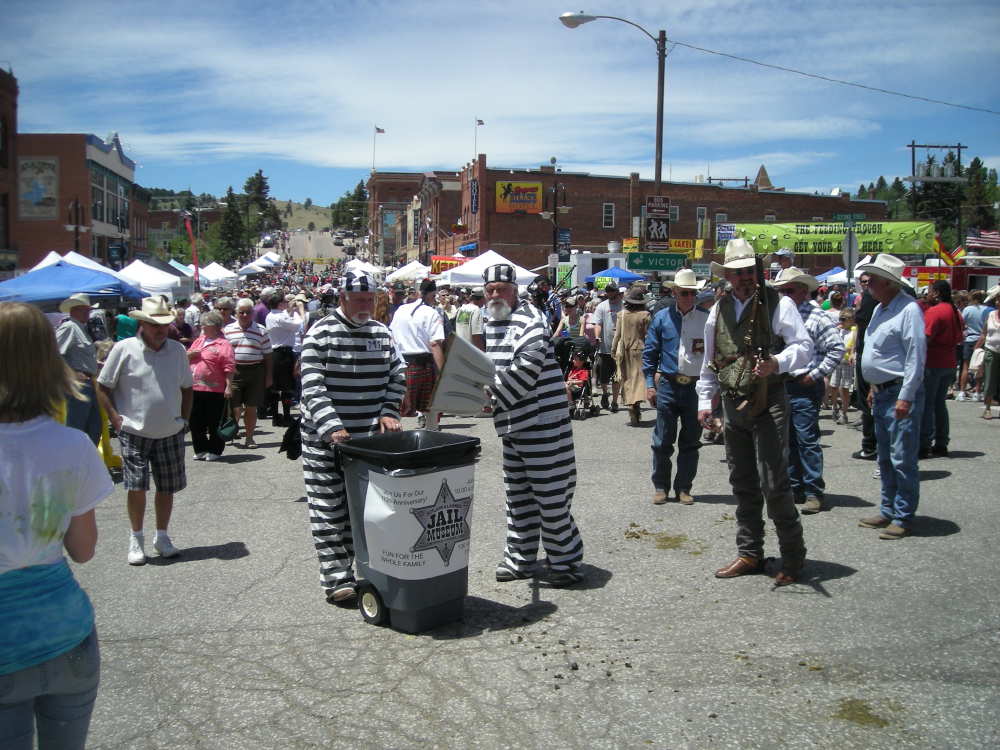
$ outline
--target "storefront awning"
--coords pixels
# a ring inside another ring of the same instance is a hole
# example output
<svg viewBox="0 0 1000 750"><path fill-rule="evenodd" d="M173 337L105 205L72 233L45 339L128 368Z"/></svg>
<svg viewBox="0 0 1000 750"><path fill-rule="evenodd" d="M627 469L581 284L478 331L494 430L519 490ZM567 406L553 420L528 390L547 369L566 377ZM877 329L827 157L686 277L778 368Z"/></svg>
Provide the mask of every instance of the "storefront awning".
<svg viewBox="0 0 1000 750"><path fill-rule="evenodd" d="M472 243L467 243L458 247L458 252L468 252L476 250L478 247L478 242L470 242Z"/></svg>

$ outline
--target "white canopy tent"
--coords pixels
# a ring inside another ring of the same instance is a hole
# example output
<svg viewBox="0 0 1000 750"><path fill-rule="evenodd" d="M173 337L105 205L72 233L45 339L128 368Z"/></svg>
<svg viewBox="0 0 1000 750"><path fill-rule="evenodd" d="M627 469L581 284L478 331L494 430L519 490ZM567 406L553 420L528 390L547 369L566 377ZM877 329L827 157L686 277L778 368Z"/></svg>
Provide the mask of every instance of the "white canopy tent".
<svg viewBox="0 0 1000 750"><path fill-rule="evenodd" d="M356 258L344 264L346 269L365 273L376 276L382 276L383 272L381 268Z"/></svg>
<svg viewBox="0 0 1000 750"><path fill-rule="evenodd" d="M121 281L132 284L132 281L110 267L101 264L89 257L78 253L74 251L68 251L64 256L60 256L56 251L50 251L47 256L34 267L30 270L35 270L52 265L61 260L77 266L94 270L109 274Z"/></svg>
<svg viewBox="0 0 1000 750"><path fill-rule="evenodd" d="M265 255L260 257L253 261L253 265L260 267L271 268L275 266L279 265L280 261L276 260Z"/></svg>
<svg viewBox="0 0 1000 750"><path fill-rule="evenodd" d="M264 265L260 265L255 262L253 263L249 263L245 265L238 270L238 275L242 276L266 272L271 267Z"/></svg>
<svg viewBox="0 0 1000 750"><path fill-rule="evenodd" d="M135 286L150 294L158 294L167 296L171 301L176 297L188 297L192 290L192 282L190 278L176 276L165 272L148 265L139 260L135 260L120 271L120 277Z"/></svg>
<svg viewBox="0 0 1000 750"><path fill-rule="evenodd" d="M431 272L431 268L422 264L419 261L415 260L389 274L386 278L386 282L407 281L418 281L427 278Z"/></svg>
<svg viewBox="0 0 1000 750"><path fill-rule="evenodd" d="M269 265L275 265L281 263L281 256L273 251L269 251L261 256L256 262L262 261L266 259Z"/></svg>
<svg viewBox="0 0 1000 750"><path fill-rule="evenodd" d="M238 275L216 262L213 262L199 270L214 279L236 279Z"/></svg>
<svg viewBox="0 0 1000 750"><path fill-rule="evenodd" d="M439 282L454 285L466 284L471 285L483 285L483 272L491 266L501 263L505 263L514 266L518 285L523 286L530 284L536 278L538 274L517 265L492 250L488 250L481 255L473 258L461 265L452 268L441 274L438 278Z"/></svg>

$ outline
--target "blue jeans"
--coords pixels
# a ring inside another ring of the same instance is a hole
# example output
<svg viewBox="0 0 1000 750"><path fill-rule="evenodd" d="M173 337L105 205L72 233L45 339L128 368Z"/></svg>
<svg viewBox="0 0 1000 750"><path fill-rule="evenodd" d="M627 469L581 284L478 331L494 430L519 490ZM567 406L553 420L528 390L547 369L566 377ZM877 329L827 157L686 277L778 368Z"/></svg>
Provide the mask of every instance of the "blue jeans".
<svg viewBox="0 0 1000 750"><path fill-rule="evenodd" d="M920 486L918 461L920 422L924 404L924 391L922 387L918 390L907 417L898 420L895 415L895 405L899 395L900 385L878 391L874 396L872 409L875 423L879 469L881 473L881 515L902 527L909 527L918 506Z"/></svg>
<svg viewBox="0 0 1000 750"><path fill-rule="evenodd" d="M789 397L790 415L789 446L789 475L791 488L795 496L799 498L808 495L814 495L820 499L824 498L825 484L823 477L824 457L820 446L819 409L825 387L824 382L820 381L810 386L804 386L794 382L787 382L786 389Z"/></svg>
<svg viewBox="0 0 1000 750"><path fill-rule="evenodd" d="M0 676L0 746L6 750L31 750L36 722L39 750L56 747L60 750L84 749L92 712L97 693L100 673L100 659L96 629L78 645L69 651L41 664Z"/></svg>
<svg viewBox="0 0 1000 750"><path fill-rule="evenodd" d="M95 446L99 444L102 428L98 403L92 383L80 383L80 390L86 401L81 401L71 397L67 399L67 406L66 425L81 430L88 435Z"/></svg>
<svg viewBox="0 0 1000 750"><path fill-rule="evenodd" d="M929 451L932 446L947 448L950 436L950 425L946 402L948 389L955 379L955 368L924 368L924 381L925 401L921 419L920 438L920 451Z"/></svg>
<svg viewBox="0 0 1000 750"><path fill-rule="evenodd" d="M675 442L677 443L677 471L673 483L674 492L684 491L690 493L698 466L698 451L700 447L700 428L697 417L697 397L694 383L679 385L671 382L668 378L661 376L656 391L656 401L657 417L652 439L652 484L655 489L666 491L671 487L672 458ZM678 441L678 418L680 422L680 433Z"/></svg>

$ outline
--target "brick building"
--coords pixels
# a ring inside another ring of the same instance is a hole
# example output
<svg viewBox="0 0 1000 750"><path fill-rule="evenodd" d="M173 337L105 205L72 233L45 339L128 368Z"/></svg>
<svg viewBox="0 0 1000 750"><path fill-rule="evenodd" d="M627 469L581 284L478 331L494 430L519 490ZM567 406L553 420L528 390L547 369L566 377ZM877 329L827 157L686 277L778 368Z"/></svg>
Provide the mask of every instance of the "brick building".
<svg viewBox="0 0 1000 750"><path fill-rule="evenodd" d="M397 257L397 240L399 236L398 220L401 213L405 213L413 198L419 191L425 177L424 173L392 172L376 172L372 171L366 186L369 197L368 213L369 221L368 231L371 251L374 258L388 261Z"/></svg>
<svg viewBox="0 0 1000 750"><path fill-rule="evenodd" d="M125 155L117 134L113 134L106 140L88 134L35 134L19 133L17 137L18 163L18 203L13 232L20 268L30 268L52 250L64 252L73 249L109 265L120 267L128 262L135 250L144 250L149 195L134 184L135 163Z"/></svg>
<svg viewBox="0 0 1000 750"><path fill-rule="evenodd" d="M16 202L16 169L17 157L16 146L18 85L13 75L6 71L0 70L0 278L10 275L16 265L17 257L13 249L12 232L12 212Z"/></svg>
<svg viewBox="0 0 1000 750"><path fill-rule="evenodd" d="M430 255L478 254L490 248L527 268L544 266L560 229L573 249L601 252L620 245L623 239L636 236L645 197L654 193L652 181L640 180L637 172L625 177L559 171L555 166L544 165L536 169L508 169L487 167L486 155L480 154L475 162L467 164L458 172L373 174L369 182L371 216L389 195L405 210L418 198L422 227L407 257L418 257L426 263ZM704 239L707 251L714 249L715 226L720 223L757 222L828 221L840 213L862 214L867 220L886 219L886 202L851 199L849 195L831 196L789 192L772 186L763 167L754 182L736 187L715 184L663 182L661 193L671 199L671 239ZM830 267L839 257L817 255L799 262L818 271Z"/></svg>

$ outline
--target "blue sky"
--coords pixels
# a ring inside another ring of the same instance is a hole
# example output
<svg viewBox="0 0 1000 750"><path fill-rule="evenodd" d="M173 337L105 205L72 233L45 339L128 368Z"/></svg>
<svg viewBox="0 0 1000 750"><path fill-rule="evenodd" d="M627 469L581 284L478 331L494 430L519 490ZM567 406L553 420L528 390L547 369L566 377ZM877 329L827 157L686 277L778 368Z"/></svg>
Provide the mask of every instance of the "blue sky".
<svg viewBox="0 0 1000 750"><path fill-rule="evenodd" d="M0 65L10 66L20 82L19 131L119 133L142 185L220 194L261 167L269 178L273 196L328 204L370 173L374 124L386 130L377 140L376 165L381 170L456 169L473 157L474 118L483 119L477 145L495 167L536 167L554 156L565 171L653 175L656 63L654 42L626 24L602 19L570 31L557 22L560 13L581 8L546 0L389 2L191 2L6 0ZM663 178L752 176L763 162L775 184L792 190L823 191L909 173L908 142L969 144L968 154L1000 168L1000 116L861 91L677 47L667 57ZM1000 111L1000 5L994 0L842 2L831 4L785 0L676 0L610 3L583 6L588 13L622 16L678 41L865 84Z"/></svg>

